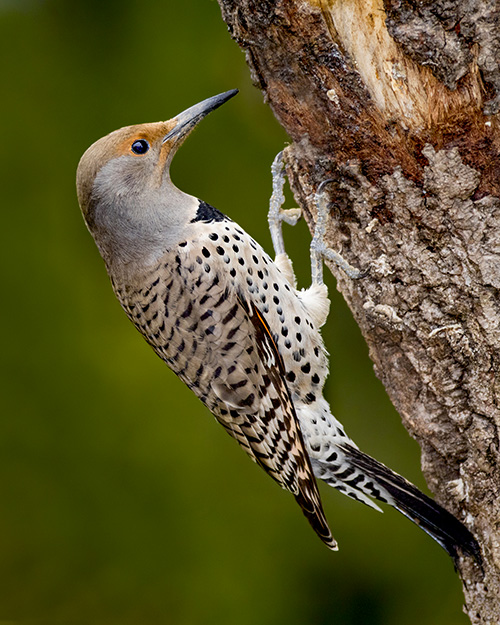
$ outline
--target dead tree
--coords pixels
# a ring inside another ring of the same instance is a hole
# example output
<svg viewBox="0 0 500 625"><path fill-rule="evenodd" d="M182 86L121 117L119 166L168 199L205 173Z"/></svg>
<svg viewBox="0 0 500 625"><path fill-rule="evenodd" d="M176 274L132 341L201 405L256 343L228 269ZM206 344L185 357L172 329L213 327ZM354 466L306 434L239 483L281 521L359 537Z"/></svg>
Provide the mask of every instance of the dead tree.
<svg viewBox="0 0 500 625"><path fill-rule="evenodd" d="M473 623L500 623L500 484L498 434L500 423L500 135L497 114L500 108L500 15L493 0L218 0L232 36L245 51L252 77L293 142L285 151L287 174L310 227L314 226L315 212L312 195L322 181L331 178L329 244L356 267L370 269L364 279L352 281L333 267L340 288L367 341L376 370L405 425L421 446L423 472L438 501L466 523L479 540L484 558L483 572L468 558L457 564L464 586L467 613Z"/></svg>

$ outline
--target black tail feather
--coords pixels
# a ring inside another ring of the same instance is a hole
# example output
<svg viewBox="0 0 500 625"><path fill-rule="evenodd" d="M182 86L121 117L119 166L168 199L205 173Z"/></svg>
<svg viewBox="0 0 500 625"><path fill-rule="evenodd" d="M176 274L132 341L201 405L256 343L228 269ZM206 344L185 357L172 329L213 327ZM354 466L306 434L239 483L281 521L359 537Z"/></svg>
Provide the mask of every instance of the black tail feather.
<svg viewBox="0 0 500 625"><path fill-rule="evenodd" d="M346 455L352 463L366 475L372 478L379 486L383 487L392 498L394 502L389 502L404 515L419 526L437 542L455 559L459 556L460 552L470 555L481 565L481 558L479 545L470 531L455 517L423 493L411 483L390 469L359 450L349 445L342 445Z"/></svg>

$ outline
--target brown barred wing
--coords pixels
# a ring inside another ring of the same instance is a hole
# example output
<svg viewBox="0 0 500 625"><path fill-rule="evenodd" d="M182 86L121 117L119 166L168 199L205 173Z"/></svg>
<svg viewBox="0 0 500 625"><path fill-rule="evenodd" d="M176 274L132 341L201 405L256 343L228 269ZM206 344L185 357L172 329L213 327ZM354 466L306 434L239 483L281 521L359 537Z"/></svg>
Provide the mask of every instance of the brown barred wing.
<svg viewBox="0 0 500 625"><path fill-rule="evenodd" d="M312 527L329 548L337 550L337 544L332 535L326 520L308 455L306 451L298 420L285 380L285 369L283 361L264 317L252 302L247 302L242 296L238 296L238 301L244 314L246 323L250 322L253 331L248 335L249 347L255 349L253 372L259 379L256 396L252 411L242 411L251 428L251 433L248 437L249 445L254 452L256 461L279 483L293 493L302 510ZM262 442L265 446L265 457L262 456Z"/></svg>

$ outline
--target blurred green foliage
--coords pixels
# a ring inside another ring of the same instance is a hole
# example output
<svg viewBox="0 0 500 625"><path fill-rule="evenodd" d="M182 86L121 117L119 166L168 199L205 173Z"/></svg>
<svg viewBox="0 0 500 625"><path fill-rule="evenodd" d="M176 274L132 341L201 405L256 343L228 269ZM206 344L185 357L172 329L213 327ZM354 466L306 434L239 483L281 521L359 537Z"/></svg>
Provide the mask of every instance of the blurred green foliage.
<svg viewBox="0 0 500 625"><path fill-rule="evenodd" d="M444 551L392 509L382 516L322 486L326 513L342 549L331 554L314 535L294 501L259 470L213 420L204 407L154 355L122 313L112 293L101 259L82 221L75 196L74 179L78 159L92 141L122 125L169 118L201 99L237 86L241 94L204 121L173 162L173 177L179 187L208 201L238 221L270 250L265 210L270 190L269 164L287 139L252 83L242 53L228 35L215 0L9 0L0 0L2 78L1 117L3 129L1 159L3 222L0 250L2 275L2 380L0 434L0 622L31 623L286 625L422 625L463 624L460 584ZM335 412L360 446L422 486L417 445L407 436L373 372L357 328L330 279L333 308L324 333L332 358L327 393ZM302 285L308 285L308 231L303 223L285 233Z"/></svg>

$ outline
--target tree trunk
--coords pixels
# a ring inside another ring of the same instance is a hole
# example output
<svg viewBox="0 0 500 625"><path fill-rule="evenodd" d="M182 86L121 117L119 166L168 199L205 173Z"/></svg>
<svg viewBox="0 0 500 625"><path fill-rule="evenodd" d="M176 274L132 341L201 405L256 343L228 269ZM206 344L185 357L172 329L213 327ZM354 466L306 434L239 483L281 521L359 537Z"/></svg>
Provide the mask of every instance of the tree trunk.
<svg viewBox="0 0 500 625"><path fill-rule="evenodd" d="M328 243L354 266L370 270L364 279L351 280L334 267L339 286L367 341L376 370L409 432L421 444L423 471L437 499L472 530L482 547L484 571L467 558L458 563L466 598L466 610L473 623L500 623L500 478L498 456L500 385L500 136L497 112L500 107L500 16L494 0L258 0L218 0L233 38L245 49L254 80L293 142L285 151L288 177L310 227L314 227L315 207L311 197L322 180L334 179L328 187L331 203Z"/></svg>

